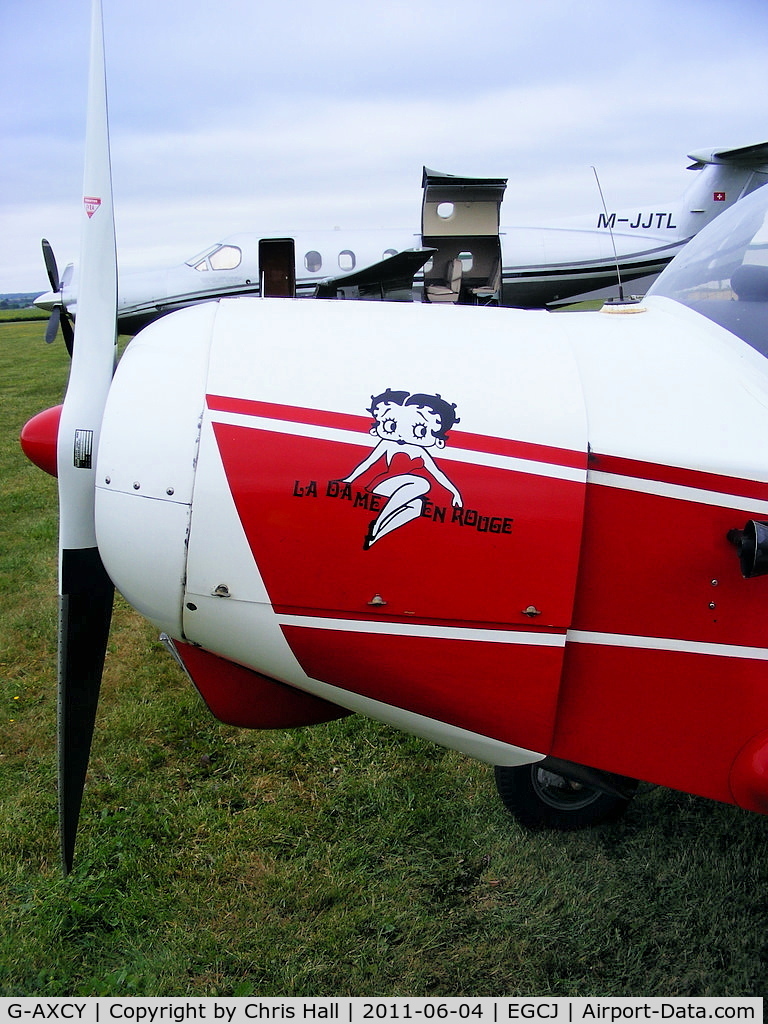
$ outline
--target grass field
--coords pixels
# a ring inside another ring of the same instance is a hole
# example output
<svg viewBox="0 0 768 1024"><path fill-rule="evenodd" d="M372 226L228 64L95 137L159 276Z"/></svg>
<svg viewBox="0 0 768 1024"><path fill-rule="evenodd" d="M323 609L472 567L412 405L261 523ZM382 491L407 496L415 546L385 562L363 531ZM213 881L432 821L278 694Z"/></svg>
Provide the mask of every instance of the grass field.
<svg viewBox="0 0 768 1024"><path fill-rule="evenodd" d="M42 320L47 321L50 315L47 311L38 309L34 307L28 307L20 309L0 309L0 324L4 323L34 321Z"/></svg>
<svg viewBox="0 0 768 1024"><path fill-rule="evenodd" d="M491 768L356 717L306 730L270 733L241 732L214 721L146 624L118 599L83 811L75 871L65 881L59 874L55 783L56 483L26 462L17 446L18 429L31 414L61 400L69 364L62 344L43 345L43 323L0 323L0 882L0 995L763 995L768 989L768 819L663 789L642 788L622 823L576 835L525 833L503 810L494 792Z"/></svg>

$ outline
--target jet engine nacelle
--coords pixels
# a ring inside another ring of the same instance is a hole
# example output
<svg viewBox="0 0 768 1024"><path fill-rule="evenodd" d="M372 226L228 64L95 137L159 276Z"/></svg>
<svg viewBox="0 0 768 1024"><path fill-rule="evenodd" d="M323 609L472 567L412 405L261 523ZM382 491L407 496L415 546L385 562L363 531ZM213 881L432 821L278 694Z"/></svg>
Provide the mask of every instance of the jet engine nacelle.
<svg viewBox="0 0 768 1024"><path fill-rule="evenodd" d="M171 637L214 713L243 725L297 724L356 710L496 764L516 765L550 756L768 811L759 734L767 730L765 580L744 581L728 533L748 520L768 518L768 478L761 449L768 425L768 382L763 359L721 328L665 299L637 312L611 315L241 299L206 304L163 318L137 335L120 362L105 412L97 464L96 529L103 564L128 601ZM286 693L313 703L286 723L263 709ZM738 786L728 781L738 759Z"/></svg>

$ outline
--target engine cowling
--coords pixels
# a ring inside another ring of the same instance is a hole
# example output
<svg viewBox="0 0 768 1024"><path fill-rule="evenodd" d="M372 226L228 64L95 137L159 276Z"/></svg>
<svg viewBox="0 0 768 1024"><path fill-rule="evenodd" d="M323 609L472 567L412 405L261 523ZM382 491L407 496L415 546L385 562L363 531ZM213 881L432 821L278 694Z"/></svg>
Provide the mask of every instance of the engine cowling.
<svg viewBox="0 0 768 1024"><path fill-rule="evenodd" d="M768 719L764 694L763 580L744 582L727 533L741 522L768 515L768 486L758 439L765 435L768 387L763 358L702 317L662 298L631 316L240 299L213 303L164 318L138 335L124 356L110 394L98 462L97 531L105 565L127 598L169 635L343 708L357 710L493 762L513 764L549 755L731 801L728 775L737 753ZM406 429L431 433L389 440Z"/></svg>

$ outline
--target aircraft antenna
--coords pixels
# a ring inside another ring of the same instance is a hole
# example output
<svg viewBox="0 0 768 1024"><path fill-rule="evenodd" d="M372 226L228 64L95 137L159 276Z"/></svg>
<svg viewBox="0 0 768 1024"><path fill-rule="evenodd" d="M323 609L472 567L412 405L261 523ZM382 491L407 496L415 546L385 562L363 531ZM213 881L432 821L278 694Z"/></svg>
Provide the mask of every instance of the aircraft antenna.
<svg viewBox="0 0 768 1024"><path fill-rule="evenodd" d="M620 267L614 237L610 220L608 216L607 209L596 166L592 165L604 212L606 224L608 228L613 249L618 283L619 297L619 302L624 302L624 294L620 271Z"/></svg>

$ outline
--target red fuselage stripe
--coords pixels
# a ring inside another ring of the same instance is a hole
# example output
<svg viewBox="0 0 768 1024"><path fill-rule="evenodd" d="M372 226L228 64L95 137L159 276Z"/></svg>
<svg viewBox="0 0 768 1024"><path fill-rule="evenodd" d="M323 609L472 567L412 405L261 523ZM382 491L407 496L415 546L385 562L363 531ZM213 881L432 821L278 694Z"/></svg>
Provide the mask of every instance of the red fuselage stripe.
<svg viewBox="0 0 768 1024"><path fill-rule="evenodd" d="M451 430L450 443L453 448L499 455L580 469L586 465L590 472L641 480L658 482L674 486L699 489L717 493L768 500L768 482L750 480L691 469L635 460L592 452L587 457L580 451L461 431ZM213 412L229 413L366 433L371 427L371 419L364 416L215 395L207 395L208 408Z"/></svg>
<svg viewBox="0 0 768 1024"><path fill-rule="evenodd" d="M713 492L762 500L768 500L768 483L671 466L594 453L590 453L588 463L590 472L599 472L611 475L664 483L680 487L692 488Z"/></svg>
<svg viewBox="0 0 768 1024"><path fill-rule="evenodd" d="M208 408L212 411L238 414L339 429L368 433L373 422L370 417L235 398L207 395ZM583 452L455 430L450 431L450 445L454 448L500 455L580 469L586 468L586 456Z"/></svg>

